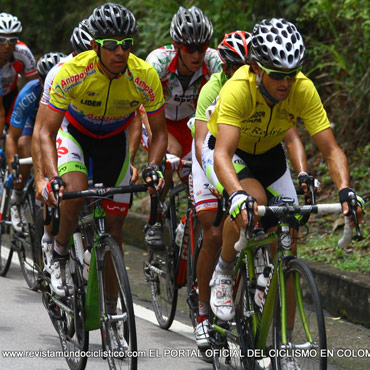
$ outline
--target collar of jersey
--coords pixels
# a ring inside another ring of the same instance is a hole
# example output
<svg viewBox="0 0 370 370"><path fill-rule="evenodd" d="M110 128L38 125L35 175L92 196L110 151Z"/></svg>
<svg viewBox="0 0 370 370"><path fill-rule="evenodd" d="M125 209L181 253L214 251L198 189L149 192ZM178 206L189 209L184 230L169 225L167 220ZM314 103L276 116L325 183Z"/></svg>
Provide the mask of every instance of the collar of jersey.
<svg viewBox="0 0 370 370"><path fill-rule="evenodd" d="M175 73L177 70L178 58L178 54L177 52L174 58L173 58L168 67L168 69L170 73ZM208 68L204 60L203 59L202 66L202 73L203 75L207 75L209 72ZM194 74L196 73L195 71Z"/></svg>
<svg viewBox="0 0 370 370"><path fill-rule="evenodd" d="M109 79L109 77L107 75L104 71L99 64L99 62L97 62L97 67L100 73L105 76L105 77ZM125 70L121 74L114 77L113 79L118 79L122 77L127 71L128 70L128 66L126 66Z"/></svg>

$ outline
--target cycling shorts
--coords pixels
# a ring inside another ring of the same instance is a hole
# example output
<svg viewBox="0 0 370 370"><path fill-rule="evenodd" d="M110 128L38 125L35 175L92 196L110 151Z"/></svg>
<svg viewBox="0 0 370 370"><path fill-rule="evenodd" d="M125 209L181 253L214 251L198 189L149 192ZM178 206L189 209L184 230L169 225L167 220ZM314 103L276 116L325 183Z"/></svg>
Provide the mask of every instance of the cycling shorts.
<svg viewBox="0 0 370 370"><path fill-rule="evenodd" d="M186 160L191 160L192 156L192 139L191 130L187 127L188 118L178 121L174 121L166 119L167 127L169 133L170 133L177 139L181 146L183 155L182 155L181 159ZM148 133L143 122L142 127L142 133L141 144L146 151L149 151L150 141ZM183 168L182 170L178 170L177 172L181 181L185 181L191 170L187 168Z"/></svg>
<svg viewBox="0 0 370 370"><path fill-rule="evenodd" d="M91 162L94 183L101 183L109 187L130 185L131 173L130 160L128 144L128 130L125 130L118 134L109 138L103 139L97 139L84 135L70 124L58 131L57 139L58 169L60 176L70 172L78 171L88 175L88 168ZM115 194L111 200L104 200L103 202L106 213L124 215L126 215L130 206L131 194Z"/></svg>
<svg viewBox="0 0 370 370"><path fill-rule="evenodd" d="M204 211L217 211L218 205L218 201L216 197L210 192L209 187L210 182L207 178L204 172L196 158L195 151L195 143L193 140L192 151L192 161L193 195L195 204L195 208L197 213Z"/></svg>
<svg viewBox="0 0 370 370"><path fill-rule="evenodd" d="M295 204L299 204L294 184L291 177L283 147L281 143L261 155L252 155L244 152L238 149L232 159L234 168L239 180L249 178L253 178L259 181L265 189L268 202L274 197L279 196L289 197L293 199ZM216 139L209 133L208 133L203 143L202 152L202 167L208 179L217 189L222 194L224 194L224 188L218 180L217 176L214 170L214 160L213 156ZM266 231L272 226L276 225L276 221L275 217L263 217L261 221ZM296 227L295 223L292 222L292 226Z"/></svg>

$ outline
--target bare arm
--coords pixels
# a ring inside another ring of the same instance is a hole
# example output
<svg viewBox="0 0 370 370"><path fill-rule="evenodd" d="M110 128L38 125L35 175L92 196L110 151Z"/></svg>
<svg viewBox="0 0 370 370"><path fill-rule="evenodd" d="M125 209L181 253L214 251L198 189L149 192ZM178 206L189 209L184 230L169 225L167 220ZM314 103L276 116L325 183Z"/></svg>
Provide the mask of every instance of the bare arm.
<svg viewBox="0 0 370 370"><path fill-rule="evenodd" d="M338 145L334 136L331 129L329 128L314 135L313 139L321 152L324 156L331 177L333 181L336 185L339 190L346 188L350 186L350 179L348 163L346 156L342 150Z"/></svg>
<svg viewBox="0 0 370 370"><path fill-rule="evenodd" d="M302 171L307 172L307 166L306 155L302 141L299 137L297 128L294 126L285 134L284 140L288 153L289 158L296 173L298 174Z"/></svg>
<svg viewBox="0 0 370 370"><path fill-rule="evenodd" d="M36 118L32 138L32 152L34 173L36 188L36 196L38 200L42 201L43 199L41 193L44 186L46 184L44 166L41 154L41 150L40 133L43 121L44 121L49 109L46 105L40 104Z"/></svg>
<svg viewBox="0 0 370 370"><path fill-rule="evenodd" d="M208 131L207 126L207 121L195 120L195 144L196 158L198 161L201 167L202 167L202 162L201 157L203 142L205 138Z"/></svg>
<svg viewBox="0 0 370 370"><path fill-rule="evenodd" d="M17 128L13 126L10 126L9 129L8 133L6 137L6 157L9 168L9 172L12 173L13 171L11 165L11 164L14 160L14 155L18 153L18 140L22 133L23 129Z"/></svg>
<svg viewBox="0 0 370 370"><path fill-rule="evenodd" d="M236 191L243 189L238 179L232 163L232 159L238 145L240 136L240 128L233 126L222 124L218 124L218 133L214 153L214 168L219 181L224 187L227 193L230 195Z"/></svg>
<svg viewBox="0 0 370 370"><path fill-rule="evenodd" d="M142 129L141 117L139 111L140 110L136 110L136 115L130 125L129 132L129 140L130 160L131 164L134 164L134 160L141 141Z"/></svg>
<svg viewBox="0 0 370 370"><path fill-rule="evenodd" d="M333 181L336 185L339 191L346 188L350 188L350 179L349 168L347 158L343 151L338 145L334 136L331 129L329 128L314 135L313 139L321 152L322 152L326 161L330 175ZM342 207L344 215L348 215L349 207L347 202L343 202ZM357 213L360 223L363 219L363 214L361 209L358 205L357 209Z"/></svg>
<svg viewBox="0 0 370 370"><path fill-rule="evenodd" d="M165 114L164 109L158 113L153 115L148 115L148 119L150 127L152 134L152 139L148 155L148 163L154 163L160 165L165 154L167 148L168 140L168 136L165 118Z"/></svg>
<svg viewBox="0 0 370 370"><path fill-rule="evenodd" d="M61 113L54 111L47 107L47 111L45 115L45 118L42 123L40 130L40 153L43 160L48 178L50 179L59 175L57 167L57 160L56 137L64 116L64 113ZM52 193L49 193L49 199L48 204L51 205L56 203L55 199ZM60 197L63 193L63 187L60 191Z"/></svg>

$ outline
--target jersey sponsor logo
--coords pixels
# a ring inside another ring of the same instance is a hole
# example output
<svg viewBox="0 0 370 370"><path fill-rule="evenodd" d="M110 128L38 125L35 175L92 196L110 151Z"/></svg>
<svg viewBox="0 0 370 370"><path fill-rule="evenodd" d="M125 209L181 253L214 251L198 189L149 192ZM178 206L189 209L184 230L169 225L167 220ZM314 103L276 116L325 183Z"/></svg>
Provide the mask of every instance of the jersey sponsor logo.
<svg viewBox="0 0 370 370"><path fill-rule="evenodd" d="M62 156L67 154L68 153L68 149L66 147L62 146L62 139L60 138L56 140L57 148L58 158L61 158Z"/></svg>
<svg viewBox="0 0 370 370"><path fill-rule="evenodd" d="M267 130L260 127L242 127L241 132L242 130L242 134L252 137L276 136L278 136L282 135L287 131L286 129L278 128L273 128L268 131Z"/></svg>
<svg viewBox="0 0 370 370"><path fill-rule="evenodd" d="M119 109L126 110L130 108L137 107L135 106L139 105L139 101L121 100L114 100L112 105L113 109Z"/></svg>
<svg viewBox="0 0 370 370"><path fill-rule="evenodd" d="M196 99L198 98L198 94L192 94L188 95L180 95L182 96L176 95L174 97L174 101L182 103L187 102L193 102L195 98Z"/></svg>
<svg viewBox="0 0 370 370"><path fill-rule="evenodd" d="M97 96L98 94L98 93L90 91L88 91L87 94L89 96Z"/></svg>
<svg viewBox="0 0 370 370"><path fill-rule="evenodd" d="M102 105L102 102L101 101L97 101L85 99L81 99L81 103L85 105L98 107Z"/></svg>
<svg viewBox="0 0 370 370"><path fill-rule="evenodd" d="M118 212L123 213L127 211L128 210L126 206L120 206L116 204L115 205L106 203L106 209L110 211Z"/></svg>
<svg viewBox="0 0 370 370"><path fill-rule="evenodd" d="M93 67L93 63L90 63L84 70L83 72L75 74L66 78L61 80L61 87L66 91L70 89L72 87L78 84L82 83L82 80L86 77L84 76L89 76L94 73L95 73L95 68Z"/></svg>
<svg viewBox="0 0 370 370"><path fill-rule="evenodd" d="M134 81L134 82L139 90L143 92L144 94L148 96L150 101L153 102L154 100L154 93L152 88L144 81L139 79L139 77L137 77Z"/></svg>

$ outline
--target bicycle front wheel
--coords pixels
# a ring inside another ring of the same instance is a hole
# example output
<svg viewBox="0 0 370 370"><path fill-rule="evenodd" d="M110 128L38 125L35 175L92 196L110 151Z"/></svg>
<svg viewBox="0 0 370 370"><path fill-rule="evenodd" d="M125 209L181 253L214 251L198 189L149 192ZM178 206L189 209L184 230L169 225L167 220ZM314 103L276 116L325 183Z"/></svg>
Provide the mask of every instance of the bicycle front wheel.
<svg viewBox="0 0 370 370"><path fill-rule="evenodd" d="M0 224L0 276L6 276L9 269L13 254L13 251L11 243L11 236L10 205L9 198L10 194L9 191L4 189L2 193L2 202L5 202L5 204L0 206L3 210L3 214L0 214L1 219Z"/></svg>
<svg viewBox="0 0 370 370"><path fill-rule="evenodd" d="M324 316L318 291L312 273L306 264L302 260L294 258L287 263L287 269L284 274L284 286L280 287L280 293L285 290L287 311L286 326L284 322L280 303L284 297L280 296L276 303L274 316L273 343L275 354L273 358L274 369L283 369L285 364L291 362L296 362L301 369L316 369L325 370L327 367L327 357L319 355L327 348ZM286 342L283 341L282 325L287 327Z"/></svg>
<svg viewBox="0 0 370 370"><path fill-rule="evenodd" d="M107 358L110 369L128 369L132 370L137 369L137 343L136 328L132 297L128 277L121 250L115 241L110 236L102 242L101 249L102 254L100 257L103 263L102 285L100 285L100 297L104 297L102 317L102 334L104 349L109 352Z"/></svg>
<svg viewBox="0 0 370 370"><path fill-rule="evenodd" d="M22 207L24 216L23 232L22 239L18 240L21 247L18 253L19 260L22 273L29 288L36 291L39 287L38 278L41 271L39 269L42 260L41 249L40 245L36 246L35 239L35 198L32 190L29 190L25 201Z"/></svg>

